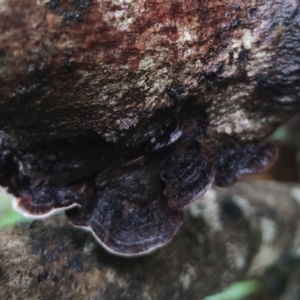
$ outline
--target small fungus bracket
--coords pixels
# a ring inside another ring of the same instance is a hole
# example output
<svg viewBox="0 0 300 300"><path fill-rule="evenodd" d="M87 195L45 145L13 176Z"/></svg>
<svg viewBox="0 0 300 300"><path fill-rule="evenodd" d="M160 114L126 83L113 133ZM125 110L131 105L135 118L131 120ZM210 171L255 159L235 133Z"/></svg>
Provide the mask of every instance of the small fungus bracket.
<svg viewBox="0 0 300 300"><path fill-rule="evenodd" d="M277 156L277 149L275 144L269 143L262 144L254 143L249 143L239 147L229 147L222 150L216 159L216 174L215 181L216 185L222 187L231 185L237 181L242 175L247 175L259 173L266 169L276 160Z"/></svg>

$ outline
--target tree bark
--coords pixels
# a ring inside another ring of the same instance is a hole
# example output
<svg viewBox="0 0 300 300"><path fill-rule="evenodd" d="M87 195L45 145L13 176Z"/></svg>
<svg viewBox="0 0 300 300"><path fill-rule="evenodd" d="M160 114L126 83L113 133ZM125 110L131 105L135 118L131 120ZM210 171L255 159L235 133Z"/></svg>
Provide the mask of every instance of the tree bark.
<svg viewBox="0 0 300 300"><path fill-rule="evenodd" d="M227 0L218 1L180 0L174 1L72 0L2 0L0 7L0 126L6 133L17 134L24 139L25 134L37 136L42 134L44 138L85 134L95 132L109 141L116 141L123 136L131 136L130 143L139 144L148 137L147 133L159 125L150 118L159 116L160 122L166 118L166 114L182 114L182 108L187 106L205 111L208 116L208 137L212 142L234 140L259 140L269 134L290 116L290 111L299 107L299 51L300 17L298 1L292 0L245 1L239 0L234 2Z"/></svg>
<svg viewBox="0 0 300 300"><path fill-rule="evenodd" d="M201 202L190 205L185 212L185 222L172 242L164 248L144 257L127 259L110 255L100 247L88 233L74 228L68 224L63 216L53 217L46 220L0 229L0 293L1 299L86 299L201 299L222 289L232 282L255 276L281 257L300 253L300 225L299 220L300 186L296 184L261 183L240 183L228 189L215 188L210 190Z"/></svg>
<svg viewBox="0 0 300 300"><path fill-rule="evenodd" d="M143 191L136 190L137 177L130 168L137 168L165 205L166 195L161 177L168 157L191 157L196 151L203 160L209 165L207 183L212 181L211 175L218 166L223 180L234 164L235 170L228 175L230 184L244 172L261 170L268 165L274 155L248 142L260 142L299 109L300 95L299 69L300 4L294 0L243 1L239 0L188 1L58 0L1 0L0 5L0 183L22 201L23 209L37 214L76 204L88 209L98 203L98 193L108 179L108 194L118 194L114 179L122 187L122 177L134 178L127 195L143 199ZM155 254L132 260L118 259L101 250L90 236L68 226L62 218L1 231L0 294L5 298L51 299L55 298L76 299L118 298L125 299L168 299L170 295L179 298L184 295L195 299L212 292L250 272L255 272L265 259L275 260L290 249L297 232L298 204L289 197L289 188L278 187L263 201L258 201L263 194L253 194L264 187L252 189L242 198L221 195L217 204L211 191L204 207L192 205L187 210L186 222L172 243ZM152 157L156 163L155 176L149 176ZM145 171L139 163L141 157L148 159ZM156 152L150 146L159 148L163 143L165 152ZM174 142L173 138L181 129L182 137ZM280 201L276 193L281 193L285 201ZM172 203L173 213L177 213L176 203ZM184 188L186 179L179 177ZM187 196L202 194L194 191ZM169 184L168 193L174 188Z"/></svg>

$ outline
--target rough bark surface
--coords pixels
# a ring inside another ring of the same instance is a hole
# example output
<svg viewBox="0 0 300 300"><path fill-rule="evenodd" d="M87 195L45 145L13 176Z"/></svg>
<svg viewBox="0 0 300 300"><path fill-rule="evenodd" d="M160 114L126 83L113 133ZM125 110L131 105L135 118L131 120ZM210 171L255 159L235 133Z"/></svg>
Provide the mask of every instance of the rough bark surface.
<svg viewBox="0 0 300 300"><path fill-rule="evenodd" d="M30 224L22 224L0 230L0 299L29 299L33 300L62 299L161 299L200 299L221 289L234 281L257 274L279 258L291 254L300 254L300 225L299 220L300 186L293 184L263 183L241 183L227 189L214 188L209 191L201 202L189 206L185 212L185 222L176 237L168 246L145 257L128 259L112 256L102 249L89 234L74 228L68 224L63 216L54 217L43 221L35 221Z"/></svg>
<svg viewBox="0 0 300 300"><path fill-rule="evenodd" d="M169 219L160 216L179 215L165 242L174 234L181 221L183 207L204 193L213 179L221 186L232 183L242 174L262 170L273 160L276 151L270 146L257 143L273 131L299 108L300 70L299 52L300 18L299 2L294 0L243 1L217 0L137 1L117 0L0 0L0 183L18 198L21 208L30 213L43 214L51 209L79 205L84 213L71 216L75 224L91 227L91 220L100 223L107 217L110 225L120 220L120 231L138 227L144 220L156 238ZM257 200L262 194L230 201L226 197L217 202L211 191L203 207L192 205L187 211L187 222L169 246L150 256L133 260L117 259L102 251L89 236L70 227L58 219L2 231L0 278L2 298L59 298L62 292L65 298L81 299L114 298L147 299L169 299L168 295L196 297L212 292L248 272L262 259L275 259L289 250L295 236L299 210L297 204L288 197L288 190L279 188L273 202L264 197L264 202ZM205 182L193 182L200 169L206 176ZM104 215L101 205L112 204ZM281 198L288 201L278 201L277 193L284 190ZM116 213L120 218L108 219ZM145 215L153 218L145 221Z"/></svg>
<svg viewBox="0 0 300 300"><path fill-rule="evenodd" d="M246 2L241 0L204 1L194 0L161 1L85 0L0 0L0 184L17 198L17 207L26 213L37 215L46 214L56 209L78 205L68 216L75 225L90 228L111 251L130 255L148 252L170 240L182 222L182 209L205 193L213 181L220 186L232 185L241 175L258 172L268 167L276 157L276 147L259 143L299 108L300 64L299 58L300 4L294 0L276 0ZM138 228L147 228L147 235L144 230L134 231ZM145 246L139 243L145 236Z"/></svg>
<svg viewBox="0 0 300 300"><path fill-rule="evenodd" d="M208 140L258 140L267 135L288 118L289 110L299 107L299 45L300 23L299 2L294 0L242 1L178 0L174 1L76 0L1 0L0 8L0 128L10 133L41 135L67 136L95 132L109 141L116 141L122 136L130 136L130 143L139 143L148 137L147 133L166 119L166 114L180 114L183 107L200 108L208 115ZM161 121L154 125L152 117L158 117Z"/></svg>

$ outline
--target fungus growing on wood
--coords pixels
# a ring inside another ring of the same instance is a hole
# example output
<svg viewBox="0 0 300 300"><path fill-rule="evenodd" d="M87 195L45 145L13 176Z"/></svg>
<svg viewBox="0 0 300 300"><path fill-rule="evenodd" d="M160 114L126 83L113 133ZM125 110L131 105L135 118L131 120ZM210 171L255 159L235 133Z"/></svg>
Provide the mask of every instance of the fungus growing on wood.
<svg viewBox="0 0 300 300"><path fill-rule="evenodd" d="M273 146L260 142L288 119L299 106L299 5L291 1L266 1L262 4L251 4L238 0L233 4L227 0L197 1L120 1L119 6L113 1L60 1L4 0L0 4L0 175L0 184L16 197L16 206L25 213L40 217L56 210L69 208L67 214L73 224L89 228L106 248L115 253L126 255L137 255L156 249L170 240L182 222L183 208L200 197L214 181L221 186L232 184L242 175L261 171L273 162L277 152Z"/></svg>
<svg viewBox="0 0 300 300"><path fill-rule="evenodd" d="M148 142L142 147L123 148L100 139L88 141L79 145L63 141L35 146L33 150L19 150L0 147L0 163L1 171L0 184L16 197L15 207L26 215L34 217L43 217L59 209L67 209L67 215L72 224L91 230L96 238L106 249L115 254L128 256L144 254L160 247L170 241L183 221L183 208L190 203L198 200L210 186L215 179L217 185L233 184L241 175L255 173L267 167L274 159L276 152L273 145L248 144L243 147L226 149L216 156L207 156L201 152L200 133L203 128L195 126L195 116L191 113L191 119L183 123L182 135L171 144L167 143L154 151L148 152ZM161 137L161 130L157 136Z"/></svg>
<svg viewBox="0 0 300 300"><path fill-rule="evenodd" d="M176 209L184 208L188 204L199 199L210 186L213 180L213 174L214 172L212 164L196 149L181 151L177 151L167 159L162 172L161 175L166 184L164 191L164 194L167 198L170 207Z"/></svg>
<svg viewBox="0 0 300 300"><path fill-rule="evenodd" d="M172 238L184 219L182 209L178 210L174 210L168 204L167 198L163 194L163 184L159 176L160 160L155 158L126 166L122 167L113 167L101 173L96 177L93 198L81 202L80 207L67 211L67 215L73 224L90 228L96 237L105 248L114 253L122 255L136 255L149 252L166 244Z"/></svg>
<svg viewBox="0 0 300 300"><path fill-rule="evenodd" d="M216 165L216 176L215 181L217 185L221 187L231 185L239 179L243 175L247 175L254 174L262 172L268 168L276 159L277 155L277 149L275 145L270 143L262 144L250 143L239 147L229 148L222 150L217 158Z"/></svg>

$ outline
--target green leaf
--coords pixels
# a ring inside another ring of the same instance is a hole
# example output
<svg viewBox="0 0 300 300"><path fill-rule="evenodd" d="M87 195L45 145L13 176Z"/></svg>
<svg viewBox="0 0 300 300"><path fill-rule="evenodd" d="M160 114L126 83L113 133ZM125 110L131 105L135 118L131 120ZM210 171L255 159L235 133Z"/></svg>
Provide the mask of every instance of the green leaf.
<svg viewBox="0 0 300 300"><path fill-rule="evenodd" d="M21 214L15 211L12 207L12 200L10 196L1 191L0 192L0 227L2 227L23 221L28 221L31 219L25 217Z"/></svg>
<svg viewBox="0 0 300 300"><path fill-rule="evenodd" d="M232 285L222 292L205 298L202 300L243 300L252 295L256 293L261 289L261 285L258 281L254 280L248 280L250 281L239 282Z"/></svg>

